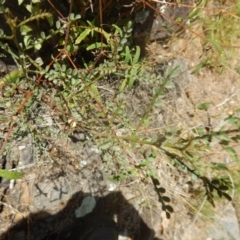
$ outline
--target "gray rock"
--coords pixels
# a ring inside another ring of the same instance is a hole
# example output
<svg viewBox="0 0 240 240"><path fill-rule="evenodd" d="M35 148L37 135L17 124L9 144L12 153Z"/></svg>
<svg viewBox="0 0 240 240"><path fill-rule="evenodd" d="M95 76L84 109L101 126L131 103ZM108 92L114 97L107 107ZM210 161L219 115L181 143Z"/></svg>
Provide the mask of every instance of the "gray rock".
<svg viewBox="0 0 240 240"><path fill-rule="evenodd" d="M63 177L59 177L57 181L52 181L49 179L43 182L35 183L32 188L32 195L31 193L32 199L32 206L35 206L32 209L34 212L40 209L48 211L53 212L58 210L60 204L68 200L68 199L71 195L70 192L70 186L66 179Z"/></svg>
<svg viewBox="0 0 240 240"><path fill-rule="evenodd" d="M240 239L240 235L238 221L237 219L235 210L231 202L221 211L218 211L218 212L214 218L214 222L212 227L209 230L209 240L238 240Z"/></svg>
<svg viewBox="0 0 240 240"><path fill-rule="evenodd" d="M75 210L75 214L76 218L78 218L83 217L89 213L91 213L95 206L96 206L96 202L95 198L91 196L88 196L84 198L80 207Z"/></svg>

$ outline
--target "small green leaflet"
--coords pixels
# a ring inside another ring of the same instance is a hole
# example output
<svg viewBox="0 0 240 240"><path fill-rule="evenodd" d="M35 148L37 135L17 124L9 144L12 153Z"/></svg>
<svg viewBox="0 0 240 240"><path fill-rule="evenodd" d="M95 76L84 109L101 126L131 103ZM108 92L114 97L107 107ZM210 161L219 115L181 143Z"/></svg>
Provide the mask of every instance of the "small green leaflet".
<svg viewBox="0 0 240 240"><path fill-rule="evenodd" d="M135 54L132 61L132 65L136 64L139 60L140 54L140 47L138 46L136 46L136 49Z"/></svg>
<svg viewBox="0 0 240 240"><path fill-rule="evenodd" d="M173 78L177 77L180 73L180 66L177 66L173 68L171 67L167 67L165 74L164 74L166 78Z"/></svg>
<svg viewBox="0 0 240 240"><path fill-rule="evenodd" d="M182 153L179 149L169 146L166 144L167 145L162 145L161 148L162 149L168 153L177 157L182 158L184 157Z"/></svg>
<svg viewBox="0 0 240 240"><path fill-rule="evenodd" d="M102 47L106 47L108 46L104 43L100 42L96 42L90 45L86 48L87 51L100 48Z"/></svg>
<svg viewBox="0 0 240 240"><path fill-rule="evenodd" d="M24 0L18 0L18 5L21 5L22 4Z"/></svg>
<svg viewBox="0 0 240 240"><path fill-rule="evenodd" d="M228 171L229 170L227 166L225 165L227 164L219 163L212 163L213 167L214 168L218 170Z"/></svg>
<svg viewBox="0 0 240 240"><path fill-rule="evenodd" d="M4 87L2 86L4 86L10 83L17 83L17 82L19 79L20 78L24 75L24 73L22 69L16 69L18 70L14 70L9 73L7 73L4 77L0 78L0 89Z"/></svg>
<svg viewBox="0 0 240 240"><path fill-rule="evenodd" d="M224 149L228 152L235 163L238 163L239 161L238 156L235 150L231 147L225 147Z"/></svg>
<svg viewBox="0 0 240 240"><path fill-rule="evenodd" d="M201 103L198 107L197 106L198 110L203 110L207 111L211 103L212 102L205 102L203 103Z"/></svg>
<svg viewBox="0 0 240 240"><path fill-rule="evenodd" d="M80 44L82 40L83 41L91 32L92 36L94 32L97 32L101 34L105 37L106 41L108 42L111 35L111 34L108 33L102 29L95 27L93 28L88 28L83 31L77 38L75 42L75 44ZM90 45L89 47L93 45L95 44Z"/></svg>
<svg viewBox="0 0 240 240"><path fill-rule="evenodd" d="M201 62L197 65L196 65L194 69L191 73L192 74L198 73L200 70L201 69L207 66L208 64L208 62L206 61L202 61L204 62Z"/></svg>
<svg viewBox="0 0 240 240"><path fill-rule="evenodd" d="M119 93L122 93L123 92L125 88L127 83L127 79L124 79L122 82L122 83L119 89Z"/></svg>
<svg viewBox="0 0 240 240"><path fill-rule="evenodd" d="M124 63L127 64L134 65L138 63L139 61L141 50L139 46L136 46L136 49L134 54L132 55L131 56L131 52L128 46L126 46L124 56L125 56Z"/></svg>
<svg viewBox="0 0 240 240"><path fill-rule="evenodd" d="M210 38L207 38L206 40L213 45L220 55L221 53L222 55L223 51L222 48L219 43Z"/></svg>
<svg viewBox="0 0 240 240"><path fill-rule="evenodd" d="M10 179L19 179L23 177L24 175L23 173L19 172L14 172L6 170L0 169L0 177L8 179L12 180Z"/></svg>
<svg viewBox="0 0 240 240"><path fill-rule="evenodd" d="M124 63L127 64L131 61L132 63L132 59L129 47L127 46L126 45L125 52L125 56Z"/></svg>
<svg viewBox="0 0 240 240"><path fill-rule="evenodd" d="M78 37L75 42L75 44L80 44L87 36L91 31L91 29L85 29Z"/></svg>

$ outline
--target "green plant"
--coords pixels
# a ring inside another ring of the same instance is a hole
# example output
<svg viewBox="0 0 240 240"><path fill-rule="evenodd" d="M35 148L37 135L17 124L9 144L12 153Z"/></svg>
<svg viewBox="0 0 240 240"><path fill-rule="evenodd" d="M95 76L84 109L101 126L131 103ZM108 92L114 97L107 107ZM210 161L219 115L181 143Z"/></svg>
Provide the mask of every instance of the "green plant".
<svg viewBox="0 0 240 240"><path fill-rule="evenodd" d="M7 56L11 57L18 68L3 76L0 80L0 87L3 97L2 108L11 108L6 117L2 118L0 123L9 126L5 144L9 141L13 141L29 134L34 138L37 150L36 158L40 159L41 155L48 154L46 149L47 141L53 137L66 137L75 130L84 129L96 143L102 152L101 156L106 170L111 172L112 180L120 181L125 178L136 178L151 181L168 219L173 211L169 197L165 195L166 189L162 187L158 178L155 164L157 156L164 156L163 161L167 161L173 168L184 174L192 176L193 181L197 179L202 182L202 188L209 202L214 205L215 192L218 196L231 200L228 192L231 188L230 180L225 174L228 170L227 166L223 164L205 161L211 141L216 141L238 162L237 155L230 143L239 141L239 117L234 115L227 118L223 129L215 131L204 126L191 129L186 137L183 133L187 129L165 128L160 136L142 133L140 129L149 127L154 109L160 108L169 91L175 87L173 79L180 74L180 67L167 67L163 76L155 73L152 65L145 59L140 59L141 49L137 46L132 46L133 22L127 20L124 26L119 26L114 23L109 23L108 27L102 28L96 19L86 19L77 14L71 13L65 18L54 21L55 15L43 10L37 1L33 1L31 5L21 6L29 11L29 17L16 19L12 17L2 0L0 4L0 10L6 20L10 33L0 30L0 46ZM145 103L139 116L132 120L127 113L128 104L125 96L138 90L136 86L142 84L151 84L152 90L150 97ZM133 163L129 160L128 151L134 152L139 151L142 155L146 148L151 148L151 156L145 156L137 163ZM43 122L47 121L42 114L52 112L57 124L49 126ZM219 54L223 53L221 45L215 40L215 35L207 39L215 48ZM9 173L2 169L1 176L11 178L22 177L17 173ZM45 21L50 28L38 32L37 28L39 21ZM45 59L42 54L49 42L53 50ZM198 110L207 112L210 102L200 104ZM113 92L109 98L104 88L104 83ZM204 64L198 66L198 70L209 63L207 59ZM86 52L90 55L89 59L85 56ZM67 127L60 130L59 125ZM23 5L26 1L18 1ZM1 153L5 150L3 146Z"/></svg>
<svg viewBox="0 0 240 240"><path fill-rule="evenodd" d="M18 10L23 11L25 7L30 15L21 20L21 14L17 20L8 15L10 10L5 6L5 1L1 1L1 12L6 20L6 24L9 28L11 32L1 30L0 43L0 47L5 53L5 58L12 58L16 65L16 69L6 74L0 80L0 88L4 97L3 107L9 106L13 106L11 113L8 117L2 119L2 123L7 122L14 127L13 136L6 139L9 141L28 134L32 135L36 142L40 142L38 137L46 135L51 137L55 129L38 128L38 123L43 121L43 117L37 113L40 111L44 112L57 109L61 116L63 122L67 122L68 117L73 118L75 123L80 122L86 122L86 128L90 131L100 131L105 128L101 121L113 122L116 117L124 117L117 112L124 107L116 103L112 106L108 101L102 99L98 86L99 81L109 76L118 78L119 93L123 92L126 87L131 90L135 81L140 79L144 69L143 64L139 62L140 56L140 49L137 45L136 50L130 48L127 42L131 43L132 26L132 22L128 22L122 29L113 23L109 33L102 28L97 27L94 22L87 21L82 20L80 15L69 14L67 21L62 19L54 22L54 15L41 9L38 0L29 5L24 5L24 1L18 2L23 6ZM96 59L103 56L103 62L96 66L92 66L92 61L88 62L83 59L85 69L77 69L71 57L78 53L84 47L88 51L94 51ZM52 41L59 46L53 53L59 52L57 56L52 56L52 62L48 65L49 55L44 59L42 55L35 54L46 50L46 44ZM51 29L43 29L38 34L38 22L45 20ZM50 102L45 98L54 92L56 92ZM54 40L58 38L57 42Z"/></svg>
<svg viewBox="0 0 240 240"><path fill-rule="evenodd" d="M8 179L17 179L22 178L24 174L20 172L13 172L1 169L0 170L0 177Z"/></svg>
<svg viewBox="0 0 240 240"><path fill-rule="evenodd" d="M189 16L189 22L197 21L202 22L203 27L204 31L204 36L200 36L204 41L204 47L205 53L202 55L203 59L201 63L195 68L194 72L198 72L201 68L206 67L223 70L225 67L229 67L227 60L237 53L235 53L235 49L240 47L236 43L238 42L239 34L239 5L239 1L234 1L229 8L222 3L216 2L216 8L212 7L214 1L204 0L199 2L199 5L193 9Z"/></svg>

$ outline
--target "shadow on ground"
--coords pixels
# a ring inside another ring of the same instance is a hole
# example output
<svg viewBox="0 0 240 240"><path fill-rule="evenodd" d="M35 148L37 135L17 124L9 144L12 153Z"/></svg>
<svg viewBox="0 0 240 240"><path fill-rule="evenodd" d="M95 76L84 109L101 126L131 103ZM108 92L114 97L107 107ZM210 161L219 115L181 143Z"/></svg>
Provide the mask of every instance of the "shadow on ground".
<svg viewBox="0 0 240 240"><path fill-rule="evenodd" d="M153 230L148 227L134 207L125 199L121 192L112 192L107 195L108 196L91 198L91 195L82 192L78 192L72 196L72 197L68 202L63 210L56 214L52 215L45 211L41 211L35 214L30 214L23 220L17 223L1 236L1 240L74 240L80 239L84 231L83 225L86 220L94 216L105 215L117 220L117 224L121 235L125 235L133 240L159 239L154 237L155 234ZM81 205L86 197L90 199L95 199L96 204L91 213L87 214L83 217L75 218L76 206L81 206Z"/></svg>

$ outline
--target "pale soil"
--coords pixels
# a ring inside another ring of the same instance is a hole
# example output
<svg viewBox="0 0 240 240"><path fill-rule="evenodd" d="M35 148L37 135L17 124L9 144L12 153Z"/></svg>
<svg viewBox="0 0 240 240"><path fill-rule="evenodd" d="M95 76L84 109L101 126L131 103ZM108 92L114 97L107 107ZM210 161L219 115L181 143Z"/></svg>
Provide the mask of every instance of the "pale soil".
<svg viewBox="0 0 240 240"><path fill-rule="evenodd" d="M194 68L205 56L203 44L203 40L188 31L183 36L173 39L165 46L154 43L149 46L152 59L154 62L174 59L172 65L174 66L181 65L182 73L176 78L176 83L180 89L180 93L170 94L169 98L165 100L164 109L165 111L161 117L166 125L174 126L187 131L199 126L208 126L210 120L211 127L213 131L219 131L223 126L227 127L224 119L234 114L239 107L240 97L239 93L240 89L239 73L235 70L239 63L239 49L229 49L227 52L227 62L225 70L221 74L214 69L203 68L196 74L190 74ZM177 239L213 239L207 238L209 233L206 229L211 225L209 221L201 220L187 223L187 214L180 217L177 221L181 229L182 233ZM222 147L213 141L211 144L212 151L206 160L215 162L226 163L230 169L234 169L239 175L239 163L234 162L232 158L224 151ZM239 191L233 191L233 201L238 220L240 219L239 210ZM210 102L211 104L207 112L198 110L197 107L203 102ZM193 30L204 37L204 33L201 24L196 24ZM239 143L234 143L233 146L239 156L240 150ZM217 209L216 215L228 216L224 214L225 208L221 210ZM173 227L170 223L169 230L170 232L173 228L176 233L176 225ZM229 236L223 234L221 239L230 239ZM232 239L238 239L239 233L239 229L236 234ZM219 230L218 222L212 224ZM209 54L214 58L214 53L210 52ZM234 216L230 215L230 219L234 220ZM234 209L229 211L234 213ZM174 239L173 236L168 239Z"/></svg>

